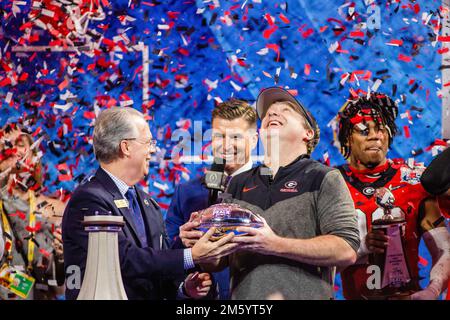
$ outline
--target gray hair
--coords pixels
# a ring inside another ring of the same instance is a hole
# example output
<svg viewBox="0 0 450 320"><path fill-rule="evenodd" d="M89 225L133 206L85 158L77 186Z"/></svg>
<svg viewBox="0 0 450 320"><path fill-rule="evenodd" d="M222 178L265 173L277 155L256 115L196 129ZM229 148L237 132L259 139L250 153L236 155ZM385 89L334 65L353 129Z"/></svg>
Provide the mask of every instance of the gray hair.
<svg viewBox="0 0 450 320"><path fill-rule="evenodd" d="M93 140L94 153L98 161L106 163L110 163L120 157L120 144L122 140L130 138L137 138L138 134L135 120L140 119L146 123L144 116L140 111L129 107L112 107L112 108L104 110L97 117L94 129Z"/></svg>

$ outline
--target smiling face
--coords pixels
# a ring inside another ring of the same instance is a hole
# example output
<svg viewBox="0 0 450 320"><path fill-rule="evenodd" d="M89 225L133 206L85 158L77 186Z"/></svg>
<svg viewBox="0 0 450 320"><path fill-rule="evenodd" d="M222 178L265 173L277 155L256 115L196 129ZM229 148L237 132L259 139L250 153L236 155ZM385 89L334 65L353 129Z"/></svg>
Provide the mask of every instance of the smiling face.
<svg viewBox="0 0 450 320"><path fill-rule="evenodd" d="M290 104L283 102L276 102L269 107L263 119L262 118L261 128L262 138L265 148L267 148L271 139L278 137L280 145L285 144L289 146L295 145L299 148L304 148L306 154L306 147L307 141L311 140L314 136L314 131L306 127L305 123L306 121L304 117Z"/></svg>
<svg viewBox="0 0 450 320"><path fill-rule="evenodd" d="M149 168L151 156L155 151L151 144L152 138L153 138L148 125L144 120L137 118L135 125L137 134L134 140L123 140L122 143L126 143L126 151L128 174L132 180L136 180L138 181L145 177L149 172Z"/></svg>
<svg viewBox="0 0 450 320"><path fill-rule="evenodd" d="M17 155L19 159L23 159L24 157L29 156L31 146L30 141L30 140L25 134L21 134L16 140L15 146L17 149Z"/></svg>
<svg viewBox="0 0 450 320"><path fill-rule="evenodd" d="M213 119L212 126L212 150L214 157L225 159L226 163L225 169L229 175L237 170L249 161L252 149L257 145L257 131L251 128L247 120L242 117L231 120L229 120L217 117Z"/></svg>
<svg viewBox="0 0 450 320"><path fill-rule="evenodd" d="M348 143L351 151L349 159L352 166L359 170L370 169L383 164L386 162L386 156L389 145L389 136L385 126L383 125L379 125L372 120L365 122L361 122L354 125Z"/></svg>
<svg viewBox="0 0 450 320"><path fill-rule="evenodd" d="M19 130L13 130L5 135L1 143L3 149L13 148L8 155L2 162L0 166L0 170L4 170L8 168L12 168L15 173L22 170L23 166L17 164L18 162L25 161L29 164L32 155L31 150L31 145L32 141L29 136L28 136Z"/></svg>

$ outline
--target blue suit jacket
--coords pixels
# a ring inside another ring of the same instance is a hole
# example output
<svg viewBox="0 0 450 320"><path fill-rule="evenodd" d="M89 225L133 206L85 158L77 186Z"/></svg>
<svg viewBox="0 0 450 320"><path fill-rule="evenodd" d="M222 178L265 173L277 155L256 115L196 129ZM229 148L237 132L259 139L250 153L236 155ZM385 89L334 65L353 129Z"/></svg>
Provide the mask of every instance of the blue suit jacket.
<svg viewBox="0 0 450 320"><path fill-rule="evenodd" d="M208 207L208 200L209 192L204 183L204 177L193 179L183 184L179 184L176 189L166 216L166 226L171 245L174 248L184 248L184 247L179 236L179 227L188 221L192 212L201 210ZM219 299L229 299L229 270L227 267L224 271L213 273L213 278L218 285ZM213 295L216 293L212 292L210 293Z"/></svg>
<svg viewBox="0 0 450 320"><path fill-rule="evenodd" d="M86 215L105 214L120 215L124 217L125 225L118 236L120 265L125 290L129 299L148 299L175 298L177 288L173 279L180 279L184 275L183 250L167 250L169 245L163 219L158 206L145 192L136 187L137 193L147 233L148 247L143 247L137 235L130 209L126 208L117 208L113 200L124 198L115 184L105 171L100 168L89 181L79 186L74 192L65 210L62 225L64 248L65 269L71 265L78 265L81 270L81 279L83 279L86 263L88 244L88 234L84 229L81 223ZM74 299L78 296L79 290L66 289L66 299ZM66 277L71 275L66 273Z"/></svg>
<svg viewBox="0 0 450 320"><path fill-rule="evenodd" d="M179 227L188 221L192 212L201 210L208 207L208 196L209 192L206 186L203 182L204 178L202 177L193 179L185 183L179 184L176 188L166 216L166 226L171 246L175 248L184 248L179 237Z"/></svg>

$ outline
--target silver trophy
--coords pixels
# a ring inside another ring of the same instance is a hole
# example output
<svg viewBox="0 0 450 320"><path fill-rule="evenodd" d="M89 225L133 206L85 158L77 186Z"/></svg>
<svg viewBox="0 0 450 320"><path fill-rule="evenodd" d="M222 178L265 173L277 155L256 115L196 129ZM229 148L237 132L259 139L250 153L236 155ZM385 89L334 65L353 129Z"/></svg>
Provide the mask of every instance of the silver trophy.
<svg viewBox="0 0 450 320"><path fill-rule="evenodd" d="M247 209L243 208L237 204L229 203L223 203L219 204L216 204L198 212L198 216L194 221L200 222L198 229L206 233L211 227L215 227L217 229L210 240L217 240L229 233L233 232L237 235L244 235L244 233L235 231L238 226L254 227L257 228L263 226L263 223L259 216Z"/></svg>
<svg viewBox="0 0 450 320"><path fill-rule="evenodd" d="M388 245L383 253L371 253L369 256L369 264L378 266L381 272L381 288L372 290L368 290L364 297L373 300L404 299L414 292L411 279L404 248L405 240L405 229L406 223L404 214L401 210L399 216L394 217L392 210L395 206L395 198L389 189L383 187L377 189L374 194L376 203L379 207L383 209L384 215L379 219L372 222L372 230L380 230L389 237Z"/></svg>
<svg viewBox="0 0 450 320"><path fill-rule="evenodd" d="M95 216L86 216L82 222L89 234L88 251L85 272L81 289L79 294L76 300L127 300L127 296L123 286L119 259L118 238L118 233L124 225L123 216L97 215Z"/></svg>

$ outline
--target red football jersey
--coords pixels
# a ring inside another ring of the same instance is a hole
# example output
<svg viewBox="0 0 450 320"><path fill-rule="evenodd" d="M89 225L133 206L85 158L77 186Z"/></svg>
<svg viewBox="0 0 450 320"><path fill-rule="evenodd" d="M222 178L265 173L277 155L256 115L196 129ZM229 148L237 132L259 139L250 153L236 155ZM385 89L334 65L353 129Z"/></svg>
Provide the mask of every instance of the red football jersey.
<svg viewBox="0 0 450 320"><path fill-rule="evenodd" d="M352 196L357 212L360 238L364 239L374 220L381 218L385 212L376 204L374 195L376 188L387 187L395 197L394 207L391 214L395 217L399 217L403 214L406 220L405 235L405 254L412 283L419 289L418 261L419 257L418 251L421 235L420 221L421 205L425 199L431 197L423 188L420 182L420 177L425 168L421 167L411 168L405 164L395 164L391 161L377 170L367 173L358 172L347 165L338 168L343 175ZM366 282L371 273L367 273L368 261L367 255L360 259L353 265L341 272L344 298L349 299L362 299L361 294L367 286Z"/></svg>

